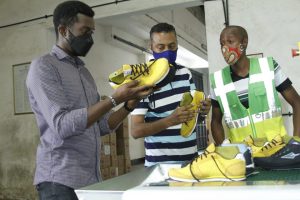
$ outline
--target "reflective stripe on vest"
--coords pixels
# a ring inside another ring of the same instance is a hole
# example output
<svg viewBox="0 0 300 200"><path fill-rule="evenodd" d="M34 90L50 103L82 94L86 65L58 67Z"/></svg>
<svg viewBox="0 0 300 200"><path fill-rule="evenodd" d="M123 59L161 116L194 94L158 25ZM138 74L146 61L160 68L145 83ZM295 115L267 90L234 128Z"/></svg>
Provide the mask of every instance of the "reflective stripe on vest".
<svg viewBox="0 0 300 200"><path fill-rule="evenodd" d="M267 97L269 108L275 108L275 101L273 89L274 73L274 71L271 71L269 66L267 58L261 58L258 60L260 65L261 73L259 74L250 74L249 79L249 83L252 84L258 82L264 82L264 85L266 89Z"/></svg>
<svg viewBox="0 0 300 200"><path fill-rule="evenodd" d="M254 123L256 123L264 121L264 120L273 118L281 116L281 109L278 109L274 111L269 111L263 112L256 114L251 115L252 118ZM235 128L239 128L244 127L250 125L250 121L249 117L244 117L244 118L236 120L225 120L225 122L230 129Z"/></svg>
<svg viewBox="0 0 300 200"><path fill-rule="evenodd" d="M279 98L275 88L273 58L250 58L249 80L248 87L248 95L249 109L247 109L243 106L238 98L236 90L231 78L229 65L222 70L216 72L209 77L221 109L224 115L225 122L230 130L230 138L234 138L236 140L242 140L245 135L250 134L255 137L257 136L261 137L268 133L274 134L276 131L282 135L286 134L283 125L281 114L281 107ZM279 126L273 127L270 125L275 123L271 121L276 121ZM255 133L258 128L259 133ZM261 124L265 122L266 126ZM240 138L237 134L240 134Z"/></svg>

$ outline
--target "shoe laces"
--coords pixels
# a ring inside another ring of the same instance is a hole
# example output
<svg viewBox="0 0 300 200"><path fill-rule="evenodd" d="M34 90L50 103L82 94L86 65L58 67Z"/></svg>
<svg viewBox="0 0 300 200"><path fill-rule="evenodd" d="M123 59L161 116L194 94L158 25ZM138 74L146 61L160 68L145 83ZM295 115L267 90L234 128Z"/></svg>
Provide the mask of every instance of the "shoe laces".
<svg viewBox="0 0 300 200"><path fill-rule="evenodd" d="M206 150L204 150L204 152L198 156L193 159L190 163L189 169L191 174L196 181L199 182L201 181L195 176L195 175L192 170L192 166L195 161L197 164L198 159L203 160L203 159L207 159L209 154L213 153ZM235 180L234 180L228 177L220 168L213 155L211 155L211 157L218 169L224 177L232 181L237 181Z"/></svg>
<svg viewBox="0 0 300 200"><path fill-rule="evenodd" d="M283 142L279 142L274 139L272 139L272 140L263 146L261 150L262 151L266 150L271 149L279 145L283 144Z"/></svg>
<svg viewBox="0 0 300 200"><path fill-rule="evenodd" d="M135 79L141 75L149 74L149 68L146 63L142 63L140 64L130 65L130 66L132 70L131 71L133 72L131 72L134 77L133 77L130 79Z"/></svg>
<svg viewBox="0 0 300 200"><path fill-rule="evenodd" d="M154 60L149 66L145 63L138 64L132 65L130 65L132 73L132 75L135 76L130 78L133 80L139 77L139 76L149 74L150 67L158 60Z"/></svg>

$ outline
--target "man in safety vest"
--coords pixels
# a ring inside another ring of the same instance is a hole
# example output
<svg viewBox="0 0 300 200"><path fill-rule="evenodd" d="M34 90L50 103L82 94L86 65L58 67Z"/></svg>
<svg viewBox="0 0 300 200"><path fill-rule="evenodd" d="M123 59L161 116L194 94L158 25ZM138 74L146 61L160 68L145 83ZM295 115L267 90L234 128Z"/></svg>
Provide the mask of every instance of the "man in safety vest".
<svg viewBox="0 0 300 200"><path fill-rule="evenodd" d="M249 134L254 138L267 138L269 141L277 135L285 136L286 132L283 122L281 111L281 104L277 92L280 92L283 97L293 107L293 114L294 136L300 136L300 97L292 85L292 82L286 77L278 64L272 57L256 58L249 58L245 55L248 42L248 36L246 31L243 27L237 26L227 26L221 33L220 38L221 50L225 60L229 64L226 67L210 75L212 106L212 118L211 125L212 135L217 145L221 144L225 138L224 130L222 124L223 115L226 124L229 130L228 137L233 142L242 142Z"/></svg>

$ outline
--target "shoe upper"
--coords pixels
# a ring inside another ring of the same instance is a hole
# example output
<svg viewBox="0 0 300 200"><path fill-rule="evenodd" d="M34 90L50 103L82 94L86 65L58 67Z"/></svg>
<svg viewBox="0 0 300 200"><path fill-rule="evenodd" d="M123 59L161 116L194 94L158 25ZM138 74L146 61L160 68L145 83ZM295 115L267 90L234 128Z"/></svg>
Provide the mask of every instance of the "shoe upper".
<svg viewBox="0 0 300 200"><path fill-rule="evenodd" d="M175 67L169 64L168 60L164 58L160 58L160 59L150 61L150 62L138 64L131 65L127 64L123 65L121 68L114 72L109 75L109 82L111 86L115 89L124 84L132 81L133 80L138 80L140 81L139 85L156 85L163 81L166 77L168 77L168 81L170 81L170 76L174 77L175 73ZM160 88L163 85L159 85Z"/></svg>
<svg viewBox="0 0 300 200"><path fill-rule="evenodd" d="M246 176L248 176L254 173L255 169L253 168L255 167L252 155L252 153L251 149L247 144L243 143L230 143L232 142L228 139L225 139L221 145L221 146L225 147L226 146L237 146L239 150L240 154L241 152L244 158L245 158L246 166Z"/></svg>
<svg viewBox="0 0 300 200"><path fill-rule="evenodd" d="M256 145L254 139L250 136L246 138L245 139L246 144L251 147L253 159L254 158L261 157L268 157L272 155L284 147L285 145L280 135L276 135L270 142L267 142L260 146Z"/></svg>
<svg viewBox="0 0 300 200"><path fill-rule="evenodd" d="M195 181L201 181L207 179L222 180L241 179L245 179L245 160L241 154L236 147L227 147L227 150L223 149L223 151L219 148L217 151L214 144L212 142L207 148L203 154L201 154L184 167L180 168L174 168L169 170L169 177L176 180ZM222 154L219 152L223 152Z"/></svg>
<svg viewBox="0 0 300 200"><path fill-rule="evenodd" d="M300 142L294 138L291 138L287 144L282 148L278 151L272 155L268 157L254 158L254 162L255 162L257 166L268 169L289 169L300 168Z"/></svg>
<svg viewBox="0 0 300 200"><path fill-rule="evenodd" d="M180 104L181 106L185 106L191 104L193 104L192 110L197 111L198 107L200 106L201 101L205 99L205 94L202 92L196 90L192 90L194 91L184 93ZM191 135L194 130L197 123L198 116L198 112L196 112L196 113L193 119L188 121L184 123L182 123L182 125L180 133L183 137L187 137Z"/></svg>

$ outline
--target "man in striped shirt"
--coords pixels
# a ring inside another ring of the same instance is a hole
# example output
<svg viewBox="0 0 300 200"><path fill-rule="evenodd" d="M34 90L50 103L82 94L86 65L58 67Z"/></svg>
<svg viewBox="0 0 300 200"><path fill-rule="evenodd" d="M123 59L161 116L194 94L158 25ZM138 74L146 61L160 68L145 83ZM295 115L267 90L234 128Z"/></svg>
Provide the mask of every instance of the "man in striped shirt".
<svg viewBox="0 0 300 200"><path fill-rule="evenodd" d="M256 65L253 63L257 60L249 59L246 55L246 50L248 43L248 35L245 29L239 26L229 26L224 28L220 36L221 49L225 60L229 65L229 78L226 78L225 73L225 68L220 72L223 73L219 78L224 78L224 81L216 80L218 79L216 75L219 71L212 74L210 79L212 87L211 89L212 107L212 118L211 125L212 135L216 143L217 144L221 144L225 138L224 130L222 124L222 119L224 114L226 105L225 101L230 94L229 93L235 91L239 102L235 103L235 105L229 106L232 116L237 115L237 113L233 113L241 103L243 109L248 109L248 112L255 109L258 110L260 106L257 104L250 106L249 96L250 86L255 81L249 80L249 74L253 77L260 73L254 74L252 72ZM286 77L281 68L273 58L260 58L259 63L264 63L263 60L267 61L269 59L271 62L264 62L272 66L270 69L274 68L274 74L268 78L269 68L266 68L265 73L262 77L263 80L258 80L262 86L264 82L274 79L276 98L278 91L293 108L294 135L300 136L300 97L292 85L292 82ZM262 96L264 93L258 91L259 89L266 90L263 88L257 88L254 94ZM220 87L220 84L224 84L222 92L215 87ZM265 130L270 129L275 129L275 127L268 127L265 123ZM232 82L233 84L231 88L227 87L228 91L224 88ZM227 104L232 105L229 101L233 99L229 97ZM265 107L262 113L267 111ZM258 114L253 117L258 117L261 115ZM222 101L222 94L225 94ZM260 96L257 96L253 99L256 99ZM265 133L257 133L261 135ZM269 90L273 88L268 87ZM220 82L218 86L217 82Z"/></svg>
<svg viewBox="0 0 300 200"><path fill-rule="evenodd" d="M191 160L196 154L197 150L196 145L196 137L195 132L189 137L185 138L180 135L181 123L185 122L193 117L194 113L190 110L191 106L182 107L178 107L183 94L183 93L191 90L195 90L195 86L192 80L191 72L186 68L175 63L178 47L175 29L172 25L165 23L160 23L154 26L153 26L150 32L151 46L154 58L157 59L163 57L167 58L176 68L175 76L171 82L157 91L156 91L147 98L141 101L132 113L132 136L135 138L145 138L145 166L151 166L158 163L171 163L187 161ZM210 102L206 101L203 104L201 112L206 113L210 110Z"/></svg>

